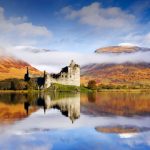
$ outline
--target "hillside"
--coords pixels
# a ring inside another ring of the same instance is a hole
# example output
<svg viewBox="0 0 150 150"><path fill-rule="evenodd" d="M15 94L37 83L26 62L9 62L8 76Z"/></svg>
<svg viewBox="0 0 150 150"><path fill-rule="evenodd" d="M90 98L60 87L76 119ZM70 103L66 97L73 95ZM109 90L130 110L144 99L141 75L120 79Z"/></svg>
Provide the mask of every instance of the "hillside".
<svg viewBox="0 0 150 150"><path fill-rule="evenodd" d="M146 48L135 46L110 46L108 47L100 48L96 50L95 49L95 53L130 53L142 51L150 51L150 48Z"/></svg>
<svg viewBox="0 0 150 150"><path fill-rule="evenodd" d="M131 63L127 62L129 63L115 64L106 63L108 64L90 64L86 65L81 68L81 84L87 84L89 80L94 80L98 83L96 84L107 85L116 85L135 87L150 87L150 63ZM111 46L113 47L109 47L101 48L96 50L95 53L101 54L102 53L132 53L142 51L150 51L150 49L149 48L145 48L133 46Z"/></svg>
<svg viewBox="0 0 150 150"><path fill-rule="evenodd" d="M94 80L99 84L105 84L124 85L140 85L138 84L146 85L150 85L150 64L142 63L138 64L127 63L123 64L93 64L87 65L81 68L81 83L86 83L90 80Z"/></svg>
<svg viewBox="0 0 150 150"><path fill-rule="evenodd" d="M28 63L21 60L15 59L17 58L9 57L2 57L1 55L0 60L0 80L2 80L10 78L16 78L23 79L24 77L25 72L26 74L26 68L29 67L31 73L34 74L41 74L41 72L35 68L33 67L29 64Z"/></svg>

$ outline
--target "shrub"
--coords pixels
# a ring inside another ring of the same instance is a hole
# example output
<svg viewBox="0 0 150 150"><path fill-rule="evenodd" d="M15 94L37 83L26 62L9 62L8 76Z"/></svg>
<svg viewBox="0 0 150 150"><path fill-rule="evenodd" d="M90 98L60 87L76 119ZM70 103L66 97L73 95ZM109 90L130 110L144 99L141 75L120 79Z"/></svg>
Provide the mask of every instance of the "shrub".
<svg viewBox="0 0 150 150"><path fill-rule="evenodd" d="M97 88L96 83L96 81L94 80L90 80L88 83L88 88L94 90Z"/></svg>

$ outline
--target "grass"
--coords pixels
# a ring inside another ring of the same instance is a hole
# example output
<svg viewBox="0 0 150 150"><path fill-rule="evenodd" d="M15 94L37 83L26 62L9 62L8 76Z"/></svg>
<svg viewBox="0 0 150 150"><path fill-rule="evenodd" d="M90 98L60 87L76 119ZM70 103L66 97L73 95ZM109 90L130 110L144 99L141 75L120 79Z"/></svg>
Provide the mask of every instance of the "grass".
<svg viewBox="0 0 150 150"><path fill-rule="evenodd" d="M79 92L80 91L80 87L78 86L69 85L65 85L54 83L55 84L51 84L53 85L44 91L53 91L66 92Z"/></svg>
<svg viewBox="0 0 150 150"><path fill-rule="evenodd" d="M81 86L81 87L66 85L57 84L57 85L54 86L54 85L51 87L45 90L0 90L0 93L37 93L41 91L48 92L56 91L59 92L79 92L83 93L94 92L143 92L150 91L150 89L105 89L95 90L89 89L86 87Z"/></svg>
<svg viewBox="0 0 150 150"><path fill-rule="evenodd" d="M93 92L95 91L84 86L80 86L80 92L86 93L87 92Z"/></svg>
<svg viewBox="0 0 150 150"><path fill-rule="evenodd" d="M102 89L96 91L98 92L143 92L150 91L150 89L144 89L140 88L142 89Z"/></svg>
<svg viewBox="0 0 150 150"><path fill-rule="evenodd" d="M39 90L0 90L0 93L28 93L39 92Z"/></svg>

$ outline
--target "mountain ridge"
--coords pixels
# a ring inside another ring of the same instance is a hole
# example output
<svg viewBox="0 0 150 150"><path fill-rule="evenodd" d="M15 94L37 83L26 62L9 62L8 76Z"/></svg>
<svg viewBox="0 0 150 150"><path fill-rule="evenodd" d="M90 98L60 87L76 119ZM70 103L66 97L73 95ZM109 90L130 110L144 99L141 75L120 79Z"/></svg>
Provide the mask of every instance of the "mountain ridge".
<svg viewBox="0 0 150 150"><path fill-rule="evenodd" d="M145 52L150 51L150 48L141 47L137 46L108 46L110 47L105 47L99 48L95 50L95 53L126 53L141 52Z"/></svg>

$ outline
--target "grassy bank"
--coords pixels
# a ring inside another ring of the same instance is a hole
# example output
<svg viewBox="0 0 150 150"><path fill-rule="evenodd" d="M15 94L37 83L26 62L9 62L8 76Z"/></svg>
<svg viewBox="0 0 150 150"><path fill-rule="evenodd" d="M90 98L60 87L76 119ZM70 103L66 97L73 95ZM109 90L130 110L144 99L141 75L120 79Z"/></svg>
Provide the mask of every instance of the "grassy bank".
<svg viewBox="0 0 150 150"><path fill-rule="evenodd" d="M57 84L53 84L52 86L47 89L43 90L0 90L0 93L36 93L44 91L45 92L72 92L76 93L79 92L83 93L94 92L146 92L148 91L149 93L150 89L100 89L96 90L95 88L95 90L87 88L87 87L82 86L78 87L78 86L65 85Z"/></svg>
<svg viewBox="0 0 150 150"><path fill-rule="evenodd" d="M102 90L97 90L97 92L143 92L150 91L150 89L100 89Z"/></svg>
<svg viewBox="0 0 150 150"><path fill-rule="evenodd" d="M55 83L50 86L52 87L50 87L43 91L52 91L65 92L80 92L80 87L79 86L65 85Z"/></svg>
<svg viewBox="0 0 150 150"><path fill-rule="evenodd" d="M39 90L0 90L0 93L32 93L39 92Z"/></svg>

